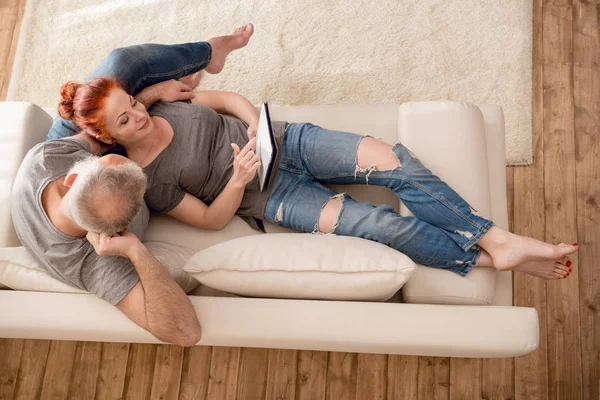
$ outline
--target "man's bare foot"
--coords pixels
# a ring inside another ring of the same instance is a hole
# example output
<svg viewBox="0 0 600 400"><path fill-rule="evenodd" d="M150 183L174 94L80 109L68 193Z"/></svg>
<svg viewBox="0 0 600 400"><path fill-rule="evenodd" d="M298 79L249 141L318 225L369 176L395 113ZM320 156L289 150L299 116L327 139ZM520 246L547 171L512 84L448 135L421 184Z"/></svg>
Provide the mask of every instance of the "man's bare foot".
<svg viewBox="0 0 600 400"><path fill-rule="evenodd" d="M207 72L213 74L218 74L223 68L228 54L234 50L236 50L246 46L254 31L254 27L251 23L238 28L230 35L216 37L208 40L208 42L212 48L212 55L211 60L206 69Z"/></svg>
<svg viewBox="0 0 600 400"><path fill-rule="evenodd" d="M574 252L579 248L575 245L568 245L564 244L554 245L542 242L532 238L519 236L494 226L485 234L477 244L487 251L492 258L494 267L499 270L514 270L517 266L534 261L557 261ZM553 263L545 264L546 269L553 269Z"/></svg>
<svg viewBox="0 0 600 400"><path fill-rule="evenodd" d="M559 261L554 260L542 261L532 261L516 266L514 270L537 277L548 280L554 280L567 278L572 271L571 262L565 257Z"/></svg>

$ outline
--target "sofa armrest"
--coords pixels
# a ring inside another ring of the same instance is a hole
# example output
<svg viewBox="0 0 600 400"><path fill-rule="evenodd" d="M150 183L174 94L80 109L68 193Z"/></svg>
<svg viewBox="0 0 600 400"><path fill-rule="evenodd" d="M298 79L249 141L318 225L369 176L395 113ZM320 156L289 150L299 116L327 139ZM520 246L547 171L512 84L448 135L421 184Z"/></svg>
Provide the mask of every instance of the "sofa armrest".
<svg viewBox="0 0 600 400"><path fill-rule="evenodd" d="M10 199L14 178L25 154L36 144L44 140L52 124L52 118L41 108L31 103L23 102L0 102L0 141L0 247L12 247L21 245L14 230L10 210Z"/></svg>
<svg viewBox="0 0 600 400"><path fill-rule="evenodd" d="M521 356L535 350L539 344L538 314L534 308L508 307L428 305L361 302L292 300L246 298L189 296L203 328L203 335L198 345L301 349L308 350L431 356L488 358ZM110 342L160 343L157 339L131 321L113 306L90 294L73 294L9 291L0 291L0 337L63 340L80 340Z"/></svg>
<svg viewBox="0 0 600 400"><path fill-rule="evenodd" d="M399 107L398 130L398 139L410 149L423 163L429 169L447 183L481 214L491 218L490 189L485 121L478 107L472 104L448 101L424 101L404 103ZM496 271L492 268L475 268L466 277L444 270L418 266L412 277L402 289L403 301L411 303L453 304L472 305L492 305L495 289ZM402 203L401 208L401 215L412 215Z"/></svg>

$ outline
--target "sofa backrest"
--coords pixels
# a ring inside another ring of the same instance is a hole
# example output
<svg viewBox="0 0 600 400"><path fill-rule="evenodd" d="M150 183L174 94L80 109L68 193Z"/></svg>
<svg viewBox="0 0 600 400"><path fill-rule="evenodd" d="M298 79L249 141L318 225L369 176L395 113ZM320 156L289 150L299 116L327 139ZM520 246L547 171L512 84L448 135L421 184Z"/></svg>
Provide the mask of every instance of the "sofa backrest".
<svg viewBox="0 0 600 400"><path fill-rule="evenodd" d="M498 106L476 106L464 103L448 102L418 102L399 105L349 105L272 107L272 119L294 122L311 122L327 128L352 132L379 138L389 143L403 142L435 173L445 180L479 212L485 216L491 217L501 226L506 227L507 223L504 153L504 129L502 111ZM33 104L0 102L0 115L6 123L0 126L0 143L3 154L0 170L0 247L21 245L15 235L10 216L10 191L15 174L24 155L34 144L43 140L56 113L52 108L46 112ZM466 304L511 304L510 273L504 273L502 282L496 282L497 271L487 268L478 268L464 278L447 271L420 267L403 288L403 299L407 302L418 302ZM186 246L197 250L237 237L256 233L237 217L221 232L203 231L185 225L166 216L153 216L144 240L159 240ZM403 215L409 214L389 189L363 185L334 186L334 190L347 192L356 199L374 204L389 204ZM266 224L267 232L280 232L286 229Z"/></svg>

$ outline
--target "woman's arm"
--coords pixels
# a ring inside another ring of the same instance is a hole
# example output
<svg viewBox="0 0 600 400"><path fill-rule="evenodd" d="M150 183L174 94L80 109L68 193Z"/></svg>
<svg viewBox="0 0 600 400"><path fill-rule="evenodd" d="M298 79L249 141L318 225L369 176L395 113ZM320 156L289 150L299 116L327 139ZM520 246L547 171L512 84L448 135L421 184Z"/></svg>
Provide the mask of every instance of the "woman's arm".
<svg viewBox="0 0 600 400"><path fill-rule="evenodd" d="M241 203L244 192L244 186L234 184L230 181L224 189L210 206L186 192L183 200L172 210L166 213L169 215L181 221L199 228L205 229L218 230L224 228L234 215Z"/></svg>
<svg viewBox="0 0 600 400"><path fill-rule="evenodd" d="M241 203L244 193L245 186L253 179L260 165L258 158L252 149L255 145L256 139L251 139L241 151L236 144L232 144L234 155L234 159L233 163L234 171L233 175L224 189L209 206L187 192L182 201L172 210L166 213L177 219L189 224L200 228L218 230L223 229L235 214Z"/></svg>
<svg viewBox="0 0 600 400"><path fill-rule="evenodd" d="M196 92L196 96L192 99L192 103L201 104L211 108L220 113L232 115L244 121L250 126L258 124L259 115L255 108L249 100L237 93L218 91L202 91Z"/></svg>

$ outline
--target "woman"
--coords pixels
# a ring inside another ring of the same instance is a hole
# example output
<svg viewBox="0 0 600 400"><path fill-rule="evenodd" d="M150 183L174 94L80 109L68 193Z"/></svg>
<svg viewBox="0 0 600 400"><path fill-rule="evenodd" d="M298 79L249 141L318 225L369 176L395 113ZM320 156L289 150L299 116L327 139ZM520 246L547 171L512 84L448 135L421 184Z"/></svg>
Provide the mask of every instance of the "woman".
<svg viewBox="0 0 600 400"><path fill-rule="evenodd" d="M209 91L197 93L192 102L158 103L148 109L123 90L114 79L98 77L81 85L71 81L62 86L59 114L103 142L122 144L130 158L143 168L149 181L146 199L149 207L201 228L222 229L234 215L249 216L300 231L355 236L377 241L399 250L419 264L451 270L464 276L474 267L494 267L500 270L515 270L546 279L565 279L571 272L569 254L577 250L577 245L553 245L513 234L495 226L493 222L478 215L459 195L422 165L403 144L390 145L376 139L350 133L327 130L311 124L274 122L274 131L280 150L268 188L265 192L260 192L256 172L260 164L253 150L258 114L250 102L239 94ZM388 186L416 216L403 218L390 207L357 202L345 194L339 196L322 184L366 184Z"/></svg>

